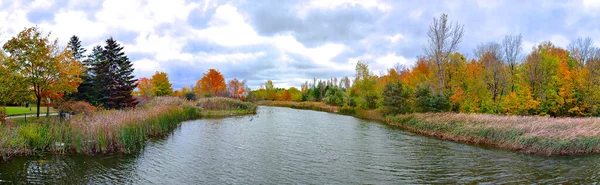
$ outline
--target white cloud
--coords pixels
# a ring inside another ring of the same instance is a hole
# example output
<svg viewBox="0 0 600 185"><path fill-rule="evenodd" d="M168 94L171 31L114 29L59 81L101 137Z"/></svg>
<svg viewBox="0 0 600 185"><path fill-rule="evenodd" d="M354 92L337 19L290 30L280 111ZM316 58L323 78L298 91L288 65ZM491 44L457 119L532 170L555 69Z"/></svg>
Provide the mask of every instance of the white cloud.
<svg viewBox="0 0 600 185"><path fill-rule="evenodd" d="M399 34L396 34L392 36L385 36L386 39L393 43L395 43L400 40L403 40L404 38L404 36L403 35L398 33Z"/></svg>
<svg viewBox="0 0 600 185"><path fill-rule="evenodd" d="M259 36L255 30L247 23L243 15L238 12L236 7L229 5L222 5L216 9L216 11L209 23L209 27L205 29L192 31L196 37L195 39L214 43L228 47L235 47L260 44L266 41L263 37Z"/></svg>

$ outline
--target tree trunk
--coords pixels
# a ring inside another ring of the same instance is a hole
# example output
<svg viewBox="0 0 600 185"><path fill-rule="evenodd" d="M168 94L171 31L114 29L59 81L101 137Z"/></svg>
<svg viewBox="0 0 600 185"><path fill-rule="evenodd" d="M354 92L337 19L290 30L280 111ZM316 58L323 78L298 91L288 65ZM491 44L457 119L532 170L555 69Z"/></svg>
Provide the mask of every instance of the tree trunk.
<svg viewBox="0 0 600 185"><path fill-rule="evenodd" d="M443 90L444 86L443 79L443 66L442 62L438 62L438 71L439 87L439 94L443 96L444 94Z"/></svg>
<svg viewBox="0 0 600 185"><path fill-rule="evenodd" d="M49 114L50 110L49 105L51 103L48 102L47 108L46 117L49 117L50 112Z"/></svg>
<svg viewBox="0 0 600 185"><path fill-rule="evenodd" d="M36 97L37 101L37 108L36 106L37 110L36 117L39 117L40 115L40 109L41 101L41 97Z"/></svg>

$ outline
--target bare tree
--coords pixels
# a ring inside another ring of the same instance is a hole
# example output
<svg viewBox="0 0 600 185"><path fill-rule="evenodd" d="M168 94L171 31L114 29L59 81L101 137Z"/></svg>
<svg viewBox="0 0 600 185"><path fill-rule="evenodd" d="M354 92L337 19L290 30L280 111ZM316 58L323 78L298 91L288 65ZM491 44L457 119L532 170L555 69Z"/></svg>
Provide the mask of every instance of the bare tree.
<svg viewBox="0 0 600 185"><path fill-rule="evenodd" d="M570 43L567 48L574 59L578 62L581 68L583 68L583 67L588 60L593 57L594 51L595 50L593 46L592 47L592 42L591 38L587 37L585 39L579 38L578 38Z"/></svg>
<svg viewBox="0 0 600 185"><path fill-rule="evenodd" d="M434 60L438 68L439 92L442 96L444 94L443 90L444 85L443 74L443 62L447 59L450 54L458 49L458 45L461 41L464 34L464 25L460 25L457 23L448 23L447 14L442 13L439 18L433 18L433 23L429 27L428 35L429 39L428 41L428 45L424 47L424 50L427 55Z"/></svg>
<svg viewBox="0 0 600 185"><path fill-rule="evenodd" d="M514 92L515 86L514 82L513 81L514 76L516 73L516 66L521 56L522 46L522 37L519 33L519 35L509 35L505 36L504 41L503 39L502 45L504 52L504 58L503 56L504 61L508 64L509 68L510 75L511 81L511 92Z"/></svg>
<svg viewBox="0 0 600 185"><path fill-rule="evenodd" d="M507 73L505 64L502 60L503 53L500 44L493 42L491 42L486 44L482 44L477 47L475 51L475 55L477 56L479 61L484 65L484 71L483 76L488 88L492 94L492 100L496 103L499 98L504 94L504 90L509 77L508 73Z"/></svg>

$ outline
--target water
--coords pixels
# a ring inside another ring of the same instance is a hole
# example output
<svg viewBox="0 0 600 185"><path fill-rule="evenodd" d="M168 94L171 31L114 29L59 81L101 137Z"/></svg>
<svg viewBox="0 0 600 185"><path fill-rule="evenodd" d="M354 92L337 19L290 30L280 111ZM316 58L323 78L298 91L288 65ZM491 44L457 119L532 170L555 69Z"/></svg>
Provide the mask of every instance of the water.
<svg viewBox="0 0 600 185"><path fill-rule="evenodd" d="M600 181L600 156L556 157L533 156L485 147L461 144L416 135L391 126L344 116L320 112L269 107L260 107L257 115L218 119L198 120L185 122L168 137L148 141L146 147L138 153L129 155L71 156L44 155L40 156L18 157L8 162L0 164L0 182L17 183L95 184L286 184L373 184L490 183L586 183Z"/></svg>

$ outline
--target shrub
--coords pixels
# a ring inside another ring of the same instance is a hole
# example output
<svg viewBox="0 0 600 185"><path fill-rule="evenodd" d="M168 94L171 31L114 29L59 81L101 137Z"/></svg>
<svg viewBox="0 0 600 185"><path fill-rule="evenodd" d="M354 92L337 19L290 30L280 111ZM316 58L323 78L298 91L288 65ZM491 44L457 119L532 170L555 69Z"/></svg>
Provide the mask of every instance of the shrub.
<svg viewBox="0 0 600 185"><path fill-rule="evenodd" d="M188 100L193 101L197 100L196 94L193 92L186 92L184 95L187 101Z"/></svg>
<svg viewBox="0 0 600 185"><path fill-rule="evenodd" d="M68 112L74 114L81 114L90 115L98 110L97 109L97 108L86 102L82 101L66 101L68 102L64 102L59 106L59 110Z"/></svg>
<svg viewBox="0 0 600 185"><path fill-rule="evenodd" d="M386 115L391 115L411 112L412 104L411 96L411 92L404 86L402 82L395 82L387 84L383 92L383 113Z"/></svg>
<svg viewBox="0 0 600 185"><path fill-rule="evenodd" d="M346 104L347 95L346 94L343 89L342 89L338 87L331 87L326 91L324 100L326 104L331 105L338 106L342 106Z"/></svg>

